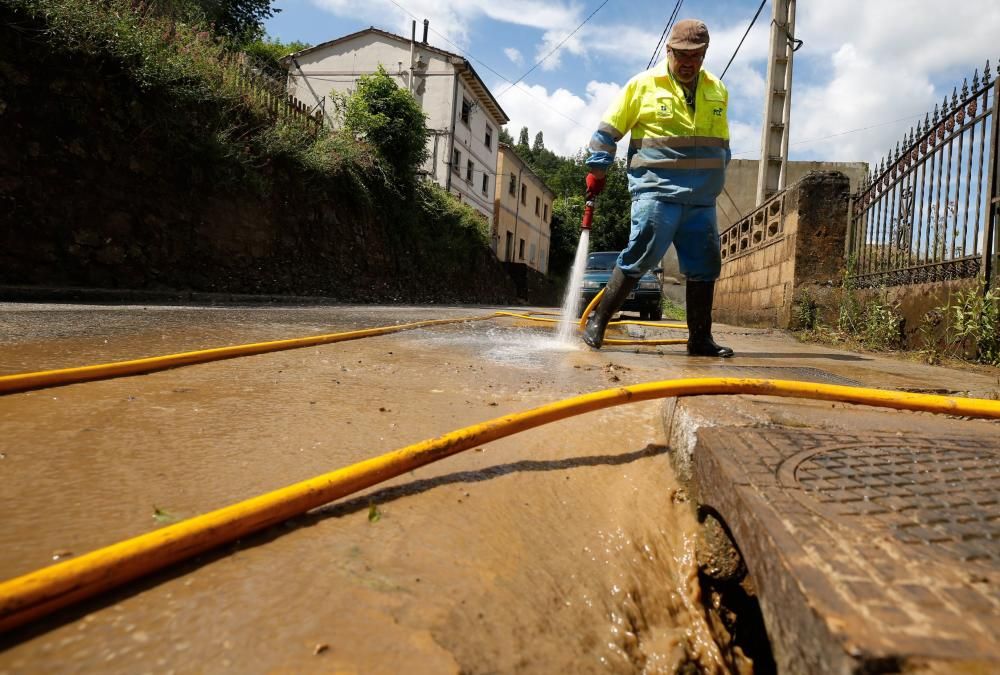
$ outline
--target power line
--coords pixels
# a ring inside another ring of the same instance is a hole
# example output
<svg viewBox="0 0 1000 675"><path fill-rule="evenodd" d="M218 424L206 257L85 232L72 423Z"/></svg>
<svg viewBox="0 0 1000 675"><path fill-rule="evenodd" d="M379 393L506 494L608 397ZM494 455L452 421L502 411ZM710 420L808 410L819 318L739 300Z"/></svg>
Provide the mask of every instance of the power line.
<svg viewBox="0 0 1000 675"><path fill-rule="evenodd" d="M925 113L920 113L878 123L863 127L855 128L834 133L829 135L801 140L788 145L793 146L811 143L868 130L885 126L903 121L919 119L923 117ZM740 151L732 153L734 156L749 153L752 151ZM758 148L754 153L759 153L760 148Z"/></svg>
<svg viewBox="0 0 1000 675"><path fill-rule="evenodd" d="M511 83L511 87L508 88L504 93L518 84L524 76L517 81L512 83L509 78L498 72L490 66L473 55L460 47L443 34L431 27L430 31L437 35L459 52L465 54L472 60L478 63L505 82ZM586 128L582 124L566 115L556 108L547 102L531 94L531 92L522 87L518 87L519 90L531 98L539 102L580 128ZM414 14L394 0L389 1L416 21L418 19Z"/></svg>
<svg viewBox="0 0 1000 675"><path fill-rule="evenodd" d="M505 91L498 95L498 99L520 82L553 54L570 38L598 12L610 1L605 0L568 35L547 54L537 62L533 66L514 82Z"/></svg>
<svg viewBox="0 0 1000 675"><path fill-rule="evenodd" d="M725 75L740 49L746 38L760 14L767 0L762 0L762 1L751 21L747 29L722 73L719 79L723 79Z"/></svg>
<svg viewBox="0 0 1000 675"><path fill-rule="evenodd" d="M647 65L648 70L654 62L666 35L672 26L676 18L683 3L683 0L676 0L673 10L669 17L665 27L659 39L651 57Z"/></svg>

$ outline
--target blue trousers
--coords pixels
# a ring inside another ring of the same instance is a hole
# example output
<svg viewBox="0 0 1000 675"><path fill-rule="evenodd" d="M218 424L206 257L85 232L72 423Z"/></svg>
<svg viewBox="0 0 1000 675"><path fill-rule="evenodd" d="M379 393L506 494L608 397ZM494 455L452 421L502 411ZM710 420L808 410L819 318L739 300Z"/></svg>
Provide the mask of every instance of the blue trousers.
<svg viewBox="0 0 1000 675"><path fill-rule="evenodd" d="M618 257L617 264L628 277L637 277L658 266L672 243L676 248L681 272L691 281L715 281L719 276L721 268L720 246L715 206L688 205L647 199L633 201L631 208L631 230L628 244Z"/></svg>

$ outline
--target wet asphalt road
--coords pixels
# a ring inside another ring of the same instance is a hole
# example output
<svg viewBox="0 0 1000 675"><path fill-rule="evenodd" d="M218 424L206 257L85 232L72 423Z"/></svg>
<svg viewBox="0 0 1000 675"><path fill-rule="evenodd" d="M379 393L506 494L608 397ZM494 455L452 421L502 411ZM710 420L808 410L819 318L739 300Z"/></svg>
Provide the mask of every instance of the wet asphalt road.
<svg viewBox="0 0 1000 675"><path fill-rule="evenodd" d="M668 463L658 401L591 413L498 441L417 471L197 560L68 611L8 638L0 657L0 671L205 672L635 672L673 672L683 662L721 673L723 658L706 625L695 579L694 521ZM555 343L546 324L509 318L421 329L385 336L218 362L0 397L0 486L0 577L7 578L426 438L579 393L664 377L684 347L626 348L597 352ZM494 307L293 307L82 306L9 304L0 306L0 375L424 320L489 314Z"/></svg>

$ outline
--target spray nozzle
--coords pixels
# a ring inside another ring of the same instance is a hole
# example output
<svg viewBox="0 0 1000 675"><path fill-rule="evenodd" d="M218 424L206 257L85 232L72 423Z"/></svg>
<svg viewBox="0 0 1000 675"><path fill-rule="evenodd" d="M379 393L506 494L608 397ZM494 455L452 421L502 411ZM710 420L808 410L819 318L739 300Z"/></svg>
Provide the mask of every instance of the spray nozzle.
<svg viewBox="0 0 1000 675"><path fill-rule="evenodd" d="M588 199L585 203L585 207L581 225L581 229L585 230L589 230L592 224L594 208L594 199Z"/></svg>

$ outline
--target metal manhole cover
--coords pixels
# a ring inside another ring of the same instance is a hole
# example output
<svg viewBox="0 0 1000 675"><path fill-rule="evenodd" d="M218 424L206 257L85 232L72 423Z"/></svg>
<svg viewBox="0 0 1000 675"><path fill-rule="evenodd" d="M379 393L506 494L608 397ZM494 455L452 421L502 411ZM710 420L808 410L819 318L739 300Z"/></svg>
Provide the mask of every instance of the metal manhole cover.
<svg viewBox="0 0 1000 675"><path fill-rule="evenodd" d="M735 377L777 379L851 386L863 386L860 382L816 368L806 367L767 366L705 365L706 366L685 367L686 370L695 371L699 370L710 371L704 376L709 377Z"/></svg>
<svg viewBox="0 0 1000 675"><path fill-rule="evenodd" d="M947 545L963 561L1000 561L1000 451L974 443L950 442L931 443L924 439L874 442L804 451L784 460L778 471L779 482L785 487L797 489L811 508L839 520L860 517L855 524L883 525L900 543L914 545Z"/></svg>

